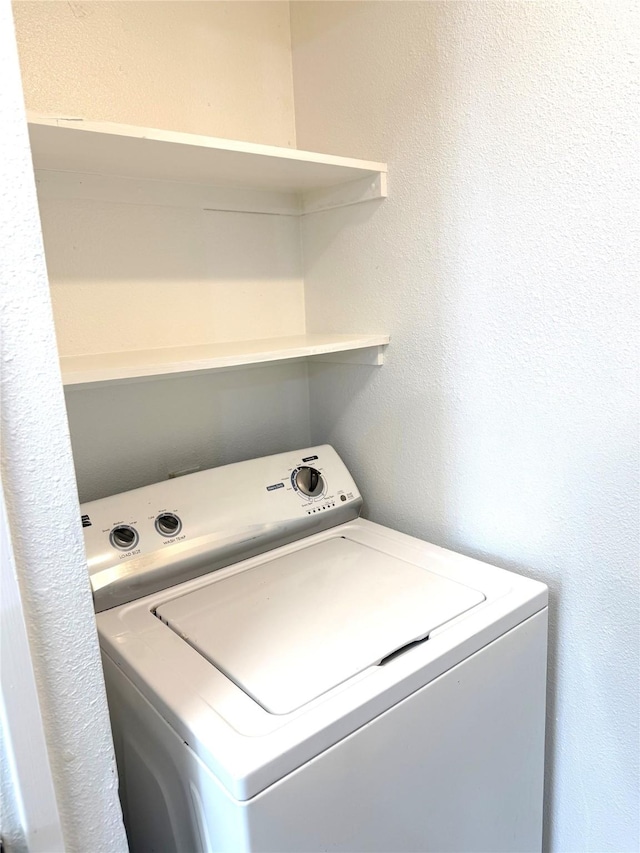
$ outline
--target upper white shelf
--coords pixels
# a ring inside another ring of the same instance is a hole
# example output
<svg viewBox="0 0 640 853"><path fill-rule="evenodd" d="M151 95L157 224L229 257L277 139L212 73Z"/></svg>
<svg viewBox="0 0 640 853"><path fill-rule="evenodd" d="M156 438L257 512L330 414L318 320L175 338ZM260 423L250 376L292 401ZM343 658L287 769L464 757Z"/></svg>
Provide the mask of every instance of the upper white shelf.
<svg viewBox="0 0 640 853"><path fill-rule="evenodd" d="M179 182L217 187L234 187L294 194L301 199L299 211L303 213L386 196L386 164L298 150L191 134L79 119L30 115L28 120L35 169L135 179Z"/></svg>
<svg viewBox="0 0 640 853"><path fill-rule="evenodd" d="M83 386L101 383L120 383L144 379L165 377L175 374L198 373L310 357L322 361L334 361L374 365L382 365L384 348L389 342L389 335L373 335L305 334L291 337L201 345L62 357L60 361L63 381L66 386Z"/></svg>

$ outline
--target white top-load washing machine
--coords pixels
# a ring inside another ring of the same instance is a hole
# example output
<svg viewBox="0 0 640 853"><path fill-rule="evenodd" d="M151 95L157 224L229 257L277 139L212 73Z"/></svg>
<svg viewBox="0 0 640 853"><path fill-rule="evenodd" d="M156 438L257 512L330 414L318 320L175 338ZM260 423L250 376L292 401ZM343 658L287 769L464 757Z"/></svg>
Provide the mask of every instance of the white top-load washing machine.
<svg viewBox="0 0 640 853"><path fill-rule="evenodd" d="M137 851L510 851L538 850L541 845L547 618L547 588L541 584L358 518L362 499L349 472L331 446L323 446L219 467L82 505L82 514L120 776L121 797L131 849Z"/></svg>

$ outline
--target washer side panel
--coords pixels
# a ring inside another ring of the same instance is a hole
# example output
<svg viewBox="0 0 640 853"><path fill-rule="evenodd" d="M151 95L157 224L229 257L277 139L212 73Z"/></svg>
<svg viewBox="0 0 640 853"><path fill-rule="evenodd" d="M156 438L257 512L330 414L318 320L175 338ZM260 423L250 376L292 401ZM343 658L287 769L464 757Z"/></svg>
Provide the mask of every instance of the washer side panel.
<svg viewBox="0 0 640 853"><path fill-rule="evenodd" d="M130 853L205 853L225 852L246 853L250 850L245 823L245 813L190 748L104 652L103 661L120 783L120 796L129 845Z"/></svg>

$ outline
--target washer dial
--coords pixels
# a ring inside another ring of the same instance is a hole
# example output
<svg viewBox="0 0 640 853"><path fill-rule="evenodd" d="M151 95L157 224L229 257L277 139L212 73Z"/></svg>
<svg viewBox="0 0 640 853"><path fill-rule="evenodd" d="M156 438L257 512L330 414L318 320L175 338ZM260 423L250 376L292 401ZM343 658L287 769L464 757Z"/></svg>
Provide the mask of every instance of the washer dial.
<svg viewBox="0 0 640 853"><path fill-rule="evenodd" d="M123 551L129 551L137 546L139 537L136 529L129 525L118 525L111 530L109 537L112 546Z"/></svg>
<svg viewBox="0 0 640 853"><path fill-rule="evenodd" d="M158 515L155 520L155 526L158 533L165 537L172 537L176 535L180 532L182 525L181 519L173 513L167 512Z"/></svg>
<svg viewBox="0 0 640 853"><path fill-rule="evenodd" d="M323 476L317 469L306 466L295 469L292 475L292 483L295 489L304 495L308 497L314 498L322 495L325 489L325 482Z"/></svg>

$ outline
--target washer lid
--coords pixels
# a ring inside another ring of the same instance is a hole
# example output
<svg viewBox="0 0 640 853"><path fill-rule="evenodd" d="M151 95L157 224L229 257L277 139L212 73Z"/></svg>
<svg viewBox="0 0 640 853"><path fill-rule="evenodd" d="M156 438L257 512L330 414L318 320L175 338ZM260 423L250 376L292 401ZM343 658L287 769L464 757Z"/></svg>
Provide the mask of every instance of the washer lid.
<svg viewBox="0 0 640 853"><path fill-rule="evenodd" d="M156 615L266 710L274 714L288 714L412 642L427 637L432 630L482 602L486 596L476 590L369 547L338 536L266 562L157 606Z"/></svg>

